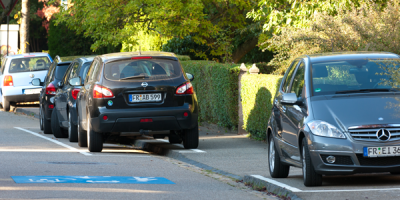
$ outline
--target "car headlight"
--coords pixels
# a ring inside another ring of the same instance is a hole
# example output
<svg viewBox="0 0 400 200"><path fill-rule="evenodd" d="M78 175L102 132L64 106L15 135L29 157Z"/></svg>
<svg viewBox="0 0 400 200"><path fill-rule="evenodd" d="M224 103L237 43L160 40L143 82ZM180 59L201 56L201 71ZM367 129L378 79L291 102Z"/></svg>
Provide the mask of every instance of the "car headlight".
<svg viewBox="0 0 400 200"><path fill-rule="evenodd" d="M346 138L342 132L334 126L326 122L318 120L314 121L312 121L308 123L307 124L311 130L311 132L315 135L327 137L342 138Z"/></svg>

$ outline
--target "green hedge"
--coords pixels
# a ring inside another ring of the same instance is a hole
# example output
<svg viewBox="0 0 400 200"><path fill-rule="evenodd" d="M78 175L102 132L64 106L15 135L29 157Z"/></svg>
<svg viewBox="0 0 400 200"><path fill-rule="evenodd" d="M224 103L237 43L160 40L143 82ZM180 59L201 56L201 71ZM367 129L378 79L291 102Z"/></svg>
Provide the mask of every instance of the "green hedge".
<svg viewBox="0 0 400 200"><path fill-rule="evenodd" d="M194 89L196 93L199 105L199 121L213 123L223 127L232 128L232 127L236 128L238 123L238 84L239 64L224 64L211 61L180 61L185 72L193 74L195 78L192 82Z"/></svg>
<svg viewBox="0 0 400 200"><path fill-rule="evenodd" d="M191 60L189 56L185 55L176 55L179 60L182 61L187 61Z"/></svg>
<svg viewBox="0 0 400 200"><path fill-rule="evenodd" d="M241 94L243 114L243 120L244 122L243 129L247 131L253 138L263 140L265 139L268 124L268 120L270 116L273 103L273 98L275 95L282 77L283 76L261 74L255 75L251 75L247 74L242 77L241 84Z"/></svg>

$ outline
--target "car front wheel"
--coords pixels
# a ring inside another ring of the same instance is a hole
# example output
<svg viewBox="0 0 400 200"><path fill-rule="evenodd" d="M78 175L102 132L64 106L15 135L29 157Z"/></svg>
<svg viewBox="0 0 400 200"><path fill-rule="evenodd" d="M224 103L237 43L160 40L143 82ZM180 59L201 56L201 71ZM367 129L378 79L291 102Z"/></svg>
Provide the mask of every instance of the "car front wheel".
<svg viewBox="0 0 400 200"><path fill-rule="evenodd" d="M67 136L67 134L64 134L64 130L60 127L58 118L55 108L52 113L51 120L51 129L53 133L53 135L57 138L66 138Z"/></svg>
<svg viewBox="0 0 400 200"><path fill-rule="evenodd" d="M306 138L303 138L302 143L302 158L303 168L302 166L303 173L303 177L304 185L308 187L311 186L321 186L322 184L322 175L317 173L316 172L312 163L308 147Z"/></svg>
<svg viewBox="0 0 400 200"><path fill-rule="evenodd" d="M68 112L68 137L70 142L77 142L78 140L77 126L72 122L71 116L71 112Z"/></svg>
<svg viewBox="0 0 400 200"><path fill-rule="evenodd" d="M290 168L290 166L286 165L281 162L279 154L275 145L275 144L272 134L269 139L268 158L269 166L269 170L271 177L276 178L285 178L288 176Z"/></svg>
<svg viewBox="0 0 400 200"><path fill-rule="evenodd" d="M87 118L87 140L88 150L91 152L101 152L103 148L103 135L94 131L91 126L90 119L90 115L88 115Z"/></svg>
<svg viewBox="0 0 400 200"><path fill-rule="evenodd" d="M77 124L78 140L78 146L83 147L87 147L87 132L83 130L80 124L80 118L78 114L77 120Z"/></svg>

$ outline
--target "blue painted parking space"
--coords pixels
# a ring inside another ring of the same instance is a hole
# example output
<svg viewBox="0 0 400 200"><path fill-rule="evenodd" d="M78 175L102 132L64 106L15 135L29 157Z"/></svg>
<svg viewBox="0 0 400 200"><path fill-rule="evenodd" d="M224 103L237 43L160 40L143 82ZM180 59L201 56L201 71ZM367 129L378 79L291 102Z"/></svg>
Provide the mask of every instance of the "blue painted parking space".
<svg viewBox="0 0 400 200"><path fill-rule="evenodd" d="M175 183L165 178L161 177L146 177L124 176L10 176L17 184L34 183L72 183L105 184L175 184Z"/></svg>

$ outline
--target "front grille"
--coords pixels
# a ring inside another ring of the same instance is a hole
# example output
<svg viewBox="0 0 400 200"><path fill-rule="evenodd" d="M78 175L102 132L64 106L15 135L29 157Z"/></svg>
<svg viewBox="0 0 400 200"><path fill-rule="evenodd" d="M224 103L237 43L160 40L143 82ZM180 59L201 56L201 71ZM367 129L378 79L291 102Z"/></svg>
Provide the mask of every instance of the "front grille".
<svg viewBox="0 0 400 200"><path fill-rule="evenodd" d="M376 134L378 130L381 130L378 128L374 129L359 129L349 130L350 135L351 135L354 140L363 141L382 142L382 141L377 138ZM400 140L400 128L384 128L389 131L391 135L390 141Z"/></svg>
<svg viewBox="0 0 400 200"><path fill-rule="evenodd" d="M372 157L374 158L368 157L364 157L363 154L356 154L359 162L361 166L387 166L396 165L400 165L400 156L392 157Z"/></svg>
<svg viewBox="0 0 400 200"><path fill-rule="evenodd" d="M332 164L343 165L354 165L354 164L350 156L337 156L333 155L331 156L335 156L335 163ZM332 163L328 163L326 160L327 157L331 155L320 155L324 163L330 164Z"/></svg>

